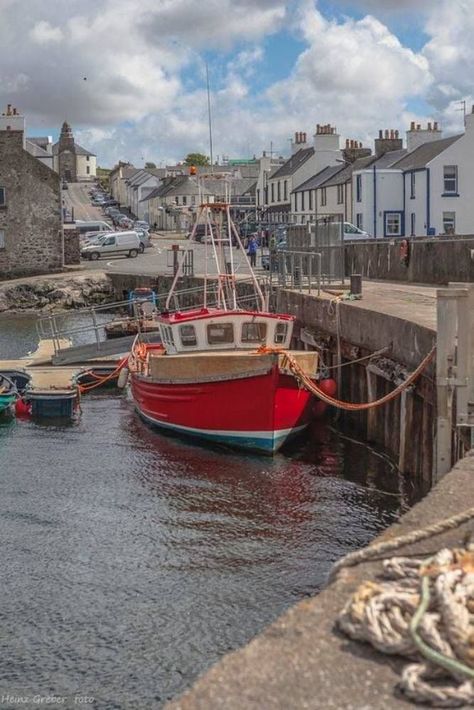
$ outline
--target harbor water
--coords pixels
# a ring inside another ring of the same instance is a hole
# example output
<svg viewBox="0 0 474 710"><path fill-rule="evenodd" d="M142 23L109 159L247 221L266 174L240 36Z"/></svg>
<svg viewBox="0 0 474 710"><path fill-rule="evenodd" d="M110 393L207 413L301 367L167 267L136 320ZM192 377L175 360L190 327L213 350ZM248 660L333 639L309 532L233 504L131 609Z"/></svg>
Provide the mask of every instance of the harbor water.
<svg viewBox="0 0 474 710"><path fill-rule="evenodd" d="M273 459L208 448L151 431L136 415L128 396L109 390L83 397L81 417L73 423L41 423L25 420L0 424L0 525L3 601L0 611L3 632L0 643L0 696L61 696L68 699L62 707L72 707L75 696L94 698L92 708L156 708L188 687L195 678L225 653L247 642L289 606L322 588L333 560L366 543L395 520L417 495L384 457L320 424ZM20 356L35 348L37 340L32 319L0 320L0 359Z"/></svg>

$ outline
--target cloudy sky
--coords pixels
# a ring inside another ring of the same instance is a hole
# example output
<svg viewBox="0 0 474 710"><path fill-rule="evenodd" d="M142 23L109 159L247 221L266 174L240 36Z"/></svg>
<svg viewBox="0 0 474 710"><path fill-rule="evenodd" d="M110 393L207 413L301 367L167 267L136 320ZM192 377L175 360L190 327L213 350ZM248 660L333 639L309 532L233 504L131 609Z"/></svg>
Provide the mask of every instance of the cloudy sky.
<svg viewBox="0 0 474 710"><path fill-rule="evenodd" d="M12 103L26 115L29 134L57 136L59 125L67 118L81 144L97 153L100 165L111 166L120 158L142 165L145 159L161 164L179 160L192 150L209 153L205 66L209 66L213 120L214 156L246 157L271 148L279 154L289 154L289 137L297 130L313 134L316 123L333 123L343 137L356 138L368 145L380 128L406 129L410 121L440 120L446 134L463 130L459 100L465 99L470 108L474 95L474 42L474 0L215 0L0 0L0 104Z"/></svg>

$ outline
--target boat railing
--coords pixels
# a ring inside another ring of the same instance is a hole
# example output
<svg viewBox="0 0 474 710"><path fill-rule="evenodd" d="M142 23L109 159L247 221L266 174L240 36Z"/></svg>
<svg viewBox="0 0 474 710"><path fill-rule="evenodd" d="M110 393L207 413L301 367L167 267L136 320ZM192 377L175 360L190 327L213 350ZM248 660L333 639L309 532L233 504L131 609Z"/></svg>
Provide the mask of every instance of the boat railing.
<svg viewBox="0 0 474 710"><path fill-rule="evenodd" d="M56 354L73 346L95 344L95 350L98 355L103 351L106 338L105 326L113 320L120 318L135 322L139 332L141 323L153 317L147 310L147 314L141 313L140 304L151 301L149 295L142 298L136 297L132 301L125 300L85 307L72 311L42 315L38 320L36 326L39 338L51 340ZM210 277L204 285L175 291L167 312L185 312L189 310L218 307L220 303L219 280L215 277ZM253 287L252 279L238 278L236 284L237 304L239 308L247 310L260 310L260 300ZM155 293L156 313L164 312L168 292ZM262 289L269 292L268 279L262 276L259 280Z"/></svg>

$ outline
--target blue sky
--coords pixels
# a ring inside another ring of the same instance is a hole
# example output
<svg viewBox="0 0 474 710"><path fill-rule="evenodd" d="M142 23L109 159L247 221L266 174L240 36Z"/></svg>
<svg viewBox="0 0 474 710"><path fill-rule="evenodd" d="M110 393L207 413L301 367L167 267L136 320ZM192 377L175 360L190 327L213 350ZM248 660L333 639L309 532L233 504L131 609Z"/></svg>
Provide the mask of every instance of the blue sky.
<svg viewBox="0 0 474 710"><path fill-rule="evenodd" d="M281 152L289 151L289 137L299 129L313 135L315 123L334 123L341 135L371 143L380 128L397 128L404 133L410 121L439 120L447 134L463 128L457 101L474 97L474 79L467 69L473 62L474 0L317 0L159 0L69 0L31 0L26 16L22 0L0 1L0 98L4 105L11 102L25 113L30 134L56 135L64 119L70 122L80 143L97 153L101 164L110 165L119 160L167 162L181 159L192 150L206 152L208 147L204 61L209 63L214 124L215 153L238 157L268 149L271 143ZM15 39L21 31L26 40L19 45Z"/></svg>

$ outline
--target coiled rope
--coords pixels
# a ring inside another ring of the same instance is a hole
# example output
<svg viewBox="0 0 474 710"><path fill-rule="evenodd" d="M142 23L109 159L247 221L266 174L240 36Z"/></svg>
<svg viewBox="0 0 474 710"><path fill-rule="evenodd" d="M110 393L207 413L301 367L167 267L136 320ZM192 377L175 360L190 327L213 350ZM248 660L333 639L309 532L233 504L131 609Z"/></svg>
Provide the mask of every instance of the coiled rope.
<svg viewBox="0 0 474 710"><path fill-rule="evenodd" d="M352 639L367 642L383 653L405 656L415 661L403 669L399 687L410 699L418 703L427 703L435 707L458 707L474 704L474 550L470 549L442 549L435 555L426 559L396 558L384 561L384 581L365 581L346 604L338 619L338 627ZM465 519L468 512L474 518L474 508L463 514Z"/></svg>

